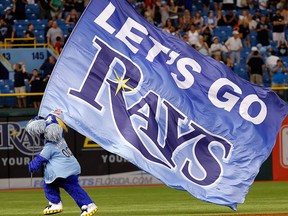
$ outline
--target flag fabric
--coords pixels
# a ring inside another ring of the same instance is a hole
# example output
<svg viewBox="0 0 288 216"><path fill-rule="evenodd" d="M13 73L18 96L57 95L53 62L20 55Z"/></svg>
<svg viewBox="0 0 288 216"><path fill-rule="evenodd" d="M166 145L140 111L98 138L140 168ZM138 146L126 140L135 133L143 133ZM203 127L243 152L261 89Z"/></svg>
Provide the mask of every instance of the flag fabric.
<svg viewBox="0 0 288 216"><path fill-rule="evenodd" d="M48 84L38 114L45 117L52 109L63 109L64 122L74 129L98 143L105 149L121 156L154 176L170 187L187 191L200 200L226 206L236 210L237 204L242 203L262 164L271 152L280 126L288 111L288 105L269 89L254 85L240 78L223 64L209 57L204 56L180 39L150 24L125 0L91 0L74 29L58 60Z"/></svg>

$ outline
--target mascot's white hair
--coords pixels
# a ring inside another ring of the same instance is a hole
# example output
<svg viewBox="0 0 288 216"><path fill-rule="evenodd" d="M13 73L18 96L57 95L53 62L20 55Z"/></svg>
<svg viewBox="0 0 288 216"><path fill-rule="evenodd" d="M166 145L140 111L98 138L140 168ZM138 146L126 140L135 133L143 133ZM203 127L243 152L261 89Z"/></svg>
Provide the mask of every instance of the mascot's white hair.
<svg viewBox="0 0 288 216"><path fill-rule="evenodd" d="M26 127L26 131L32 136L39 136L44 135L44 138L48 141L53 142L57 142L61 140L63 136L63 132L67 132L68 130L64 122L62 121L64 117L63 116L62 112L59 108L57 110L50 112L44 119L39 117L38 116L33 119L29 121Z"/></svg>

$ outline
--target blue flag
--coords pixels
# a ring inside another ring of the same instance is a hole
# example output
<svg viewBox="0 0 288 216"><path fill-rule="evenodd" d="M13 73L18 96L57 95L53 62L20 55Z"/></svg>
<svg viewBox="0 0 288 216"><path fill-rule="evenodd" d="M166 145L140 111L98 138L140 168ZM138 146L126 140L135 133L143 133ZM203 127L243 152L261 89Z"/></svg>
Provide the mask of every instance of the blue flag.
<svg viewBox="0 0 288 216"><path fill-rule="evenodd" d="M231 207L235 211L238 203L243 203L246 195L258 172L261 165L271 153L280 126L288 111L288 105L272 91L252 84L238 77L223 64L197 52L182 40L151 25L124 0L92 0L86 9L69 39L55 67L46 89L39 113L40 116L45 116L52 110L62 108L64 115L64 122L74 129L98 143L105 149L121 156L159 179L168 186L187 191L200 200Z"/></svg>

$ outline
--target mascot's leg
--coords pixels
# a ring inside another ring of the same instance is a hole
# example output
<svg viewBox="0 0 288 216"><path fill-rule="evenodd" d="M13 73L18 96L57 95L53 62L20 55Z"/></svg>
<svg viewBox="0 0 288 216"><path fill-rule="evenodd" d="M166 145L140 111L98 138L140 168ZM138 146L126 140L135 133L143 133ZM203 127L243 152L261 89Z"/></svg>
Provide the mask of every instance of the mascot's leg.
<svg viewBox="0 0 288 216"><path fill-rule="evenodd" d="M48 184L44 183L44 190L46 198L49 200L49 205L43 210L43 214L46 215L59 213L63 211L63 208L60 196L60 192L59 187L57 181L54 182L50 184Z"/></svg>
<svg viewBox="0 0 288 216"><path fill-rule="evenodd" d="M61 183L61 187L63 187L66 192L73 198L79 207L82 211L81 216L90 216L97 212L97 207L87 193L79 184L78 181L78 176L73 175L69 177L68 177L62 185Z"/></svg>

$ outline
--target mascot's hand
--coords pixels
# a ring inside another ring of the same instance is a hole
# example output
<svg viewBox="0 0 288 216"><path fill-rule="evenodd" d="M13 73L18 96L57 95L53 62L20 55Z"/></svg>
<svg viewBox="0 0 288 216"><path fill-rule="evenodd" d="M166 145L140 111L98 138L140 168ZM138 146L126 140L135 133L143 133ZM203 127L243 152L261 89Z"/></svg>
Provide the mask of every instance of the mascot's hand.
<svg viewBox="0 0 288 216"><path fill-rule="evenodd" d="M42 166L44 163L48 161L48 160L44 158L38 154L29 164L28 166L29 170L29 172L33 173L38 171Z"/></svg>

